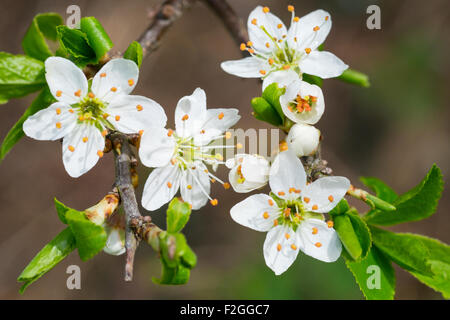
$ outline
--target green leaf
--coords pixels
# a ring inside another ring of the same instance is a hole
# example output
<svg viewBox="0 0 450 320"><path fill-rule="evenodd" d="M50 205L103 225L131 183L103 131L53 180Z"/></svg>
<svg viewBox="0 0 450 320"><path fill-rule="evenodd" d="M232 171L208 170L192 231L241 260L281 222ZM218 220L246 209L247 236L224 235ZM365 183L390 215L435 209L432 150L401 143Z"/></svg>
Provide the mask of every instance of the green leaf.
<svg viewBox="0 0 450 320"><path fill-rule="evenodd" d="M422 240L410 234L398 234L371 226L370 229L372 235L373 243L385 254L393 261L401 267L407 270L419 273L426 276L432 276L433 274L427 261L430 257L430 252Z"/></svg>
<svg viewBox="0 0 450 320"><path fill-rule="evenodd" d="M396 210L389 212L378 210L367 216L366 220L369 224L382 225L387 226L407 222L422 220L432 215L436 210L443 188L443 181L440 169L434 164L425 178L414 188L398 198L394 203Z"/></svg>
<svg viewBox="0 0 450 320"><path fill-rule="evenodd" d="M126 59L132 60L136 63L138 67L140 67L143 59L143 51L141 46L139 42L135 41L133 41L129 46L125 52L123 56Z"/></svg>
<svg viewBox="0 0 450 320"><path fill-rule="evenodd" d="M334 224L334 228L338 234L341 241L345 249L348 254L353 260L357 260L361 257L362 253L362 248L355 231L349 216L346 213L341 215L333 216L332 217Z"/></svg>
<svg viewBox="0 0 450 320"><path fill-rule="evenodd" d="M95 62L97 62L113 47L113 43L104 29L98 20L94 17L83 17L80 22L80 27L81 31L85 33L88 43L95 53L96 57L97 58Z"/></svg>
<svg viewBox="0 0 450 320"><path fill-rule="evenodd" d="M278 126L282 124L283 122L277 112L264 98L260 97L256 97L251 100L251 104L254 111L254 115L256 119L269 123L273 125Z"/></svg>
<svg viewBox="0 0 450 320"><path fill-rule="evenodd" d="M75 237L79 255L82 260L86 261L90 259L98 253L105 247L107 239L107 234L103 227L95 224L86 218L84 212L80 212L70 208L66 213L65 217L67 222Z"/></svg>
<svg viewBox="0 0 450 320"><path fill-rule="evenodd" d="M330 216L344 214L350 209L350 207L346 199L344 197L329 213Z"/></svg>
<svg viewBox="0 0 450 320"><path fill-rule="evenodd" d="M60 42L61 46L73 61L78 65L83 66L89 63L94 63L98 62L95 51L90 47L87 36L83 31L76 29L72 29L66 26L58 26L57 28L58 38Z"/></svg>
<svg viewBox="0 0 450 320"><path fill-rule="evenodd" d="M395 271L390 261L380 250L375 247L372 247L366 258L357 262L346 260L346 264L348 268L352 273L362 292L367 300L391 300L394 298L395 290Z"/></svg>
<svg viewBox="0 0 450 320"><path fill-rule="evenodd" d="M284 88L279 88L277 83L273 83L266 87L262 94L262 98L266 100L276 111L281 119L285 118L284 112L283 114L282 108L279 101L280 97L280 96L284 94L285 90Z"/></svg>
<svg viewBox="0 0 450 320"><path fill-rule="evenodd" d="M176 233L182 230L188 221L190 217L191 211L190 205L186 202L181 201L177 198L174 198L170 203L168 207L167 214L167 231L170 233Z"/></svg>
<svg viewBox="0 0 450 320"><path fill-rule="evenodd" d="M76 242L70 228L66 228L42 249L32 260L21 273L17 280L24 283L19 292L23 293L27 287L38 279L61 261L71 252L76 248Z"/></svg>
<svg viewBox="0 0 450 320"><path fill-rule="evenodd" d="M397 193L382 181L380 179L372 177L360 177L360 180L368 187L375 192L376 196L381 199L388 202L389 203L393 203L398 197Z"/></svg>
<svg viewBox="0 0 450 320"><path fill-rule="evenodd" d="M59 218L64 224L68 224L66 217L66 213L72 209L68 207L59 201L55 198L54 197L54 202L57 213Z"/></svg>
<svg viewBox="0 0 450 320"><path fill-rule="evenodd" d="M16 123L10 130L7 135L4 139L0 148L0 160L4 159L6 155L12 148L24 135L23 128L22 129L23 124L28 117L45 108L55 101L56 101L51 94L46 86L42 92L41 92L27 109L21 117Z"/></svg>
<svg viewBox="0 0 450 320"><path fill-rule="evenodd" d="M45 13L43 14L39 14L35 16L22 41L22 47L26 55L43 61L54 54L49 48L45 38L56 41L57 39L56 27L63 24L63 19L58 13Z"/></svg>
<svg viewBox="0 0 450 320"><path fill-rule="evenodd" d="M162 261L162 274L160 279L153 277L152 280L154 283L164 285L179 285L186 284L190 277L190 269L182 265L178 265L174 268L171 268L166 265L164 261Z"/></svg>
<svg viewBox="0 0 450 320"><path fill-rule="evenodd" d="M323 83L323 79L317 76L307 74L303 74L302 76L302 80L307 82L311 84L317 85L317 86L321 87Z"/></svg>
<svg viewBox="0 0 450 320"><path fill-rule="evenodd" d="M370 84L368 76L358 71L351 69L346 69L340 76L336 78L345 82L357 85L364 87L370 87Z"/></svg>
<svg viewBox="0 0 450 320"><path fill-rule="evenodd" d="M39 90L45 86L46 82L44 74L44 64L40 61L28 56L20 55L14 55L0 51L0 104L5 104L10 98L18 98Z"/></svg>

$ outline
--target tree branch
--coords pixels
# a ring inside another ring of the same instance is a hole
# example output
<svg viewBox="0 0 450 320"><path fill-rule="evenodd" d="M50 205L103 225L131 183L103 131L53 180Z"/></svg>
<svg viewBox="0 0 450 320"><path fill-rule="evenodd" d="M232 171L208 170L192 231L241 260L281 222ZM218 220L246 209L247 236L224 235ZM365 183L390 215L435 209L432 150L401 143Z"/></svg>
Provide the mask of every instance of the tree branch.
<svg viewBox="0 0 450 320"><path fill-rule="evenodd" d="M216 14L221 20L227 29L238 45L242 43L246 43L248 40L248 34L245 26L243 21L236 13L226 0L204 0L207 4Z"/></svg>
<svg viewBox="0 0 450 320"><path fill-rule="evenodd" d="M151 12L152 21L139 38L138 41L141 45L143 49L143 53L144 57L155 50L158 46L158 42L167 29L172 25L175 20L182 16L184 10L192 6L192 4L196 2L196 0L165 0L162 4Z"/></svg>
<svg viewBox="0 0 450 320"><path fill-rule="evenodd" d="M125 277L125 281L131 281L133 276L133 267L135 252L139 243L139 239L135 236L131 227L130 226L130 222L133 218L137 218L141 217L136 199L134 188L132 181L132 164L135 163L135 157L131 149L127 135L115 132L109 135L109 139L112 141L114 156L115 154L115 187L118 189L124 210L126 223L126 235L125 242L126 254Z"/></svg>

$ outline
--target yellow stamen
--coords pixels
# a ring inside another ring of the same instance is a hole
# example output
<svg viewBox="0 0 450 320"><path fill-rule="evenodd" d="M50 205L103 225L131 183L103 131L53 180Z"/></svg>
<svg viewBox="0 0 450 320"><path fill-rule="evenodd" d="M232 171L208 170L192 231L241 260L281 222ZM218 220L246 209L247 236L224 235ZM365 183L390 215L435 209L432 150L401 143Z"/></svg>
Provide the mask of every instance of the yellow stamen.
<svg viewBox="0 0 450 320"><path fill-rule="evenodd" d="M328 198L329 201L332 202L334 201L334 199L332 195L331 194Z"/></svg>
<svg viewBox="0 0 450 320"><path fill-rule="evenodd" d="M294 6L290 5L288 5L288 10L289 12L293 12L294 10Z"/></svg>
<svg viewBox="0 0 450 320"><path fill-rule="evenodd" d="M297 246L294 244L292 244L291 247L291 249L296 250L297 250Z"/></svg>
<svg viewBox="0 0 450 320"><path fill-rule="evenodd" d="M56 94L54 94L58 97L60 97L62 95L62 91L60 90L56 91Z"/></svg>
<svg viewBox="0 0 450 320"><path fill-rule="evenodd" d="M61 109L60 108L56 108L56 113L58 116L61 112Z"/></svg>
<svg viewBox="0 0 450 320"><path fill-rule="evenodd" d="M226 190L230 188L230 184L225 182L223 185L224 189L226 189Z"/></svg>
<svg viewBox="0 0 450 320"><path fill-rule="evenodd" d="M318 205L316 204L312 206L312 210L317 210L318 209Z"/></svg>
<svg viewBox="0 0 450 320"><path fill-rule="evenodd" d="M304 197L303 200L305 203L309 203L310 202L310 198L306 197Z"/></svg>
<svg viewBox="0 0 450 320"><path fill-rule="evenodd" d="M222 112L218 115L218 119L220 120L224 118L224 113Z"/></svg>
<svg viewBox="0 0 450 320"><path fill-rule="evenodd" d="M294 17L293 21L296 22L298 22L300 18L296 16L297 17Z"/></svg>
<svg viewBox="0 0 450 320"><path fill-rule="evenodd" d="M106 77L106 73L102 73L101 72L100 77L104 78L102 77Z"/></svg>
<svg viewBox="0 0 450 320"><path fill-rule="evenodd" d="M172 186L171 182L167 182L167 187L169 188L173 187Z"/></svg>
<svg viewBox="0 0 450 320"><path fill-rule="evenodd" d="M308 55L311 51L311 48L305 48L305 51Z"/></svg>
<svg viewBox="0 0 450 320"><path fill-rule="evenodd" d="M327 224L328 228L332 228L334 226L334 222L330 220L331 221L327 221Z"/></svg>
<svg viewBox="0 0 450 320"><path fill-rule="evenodd" d="M75 150L75 148L71 145L69 145L68 148L69 151L74 152Z"/></svg>
<svg viewBox="0 0 450 320"><path fill-rule="evenodd" d="M102 150L98 150L97 153L97 154L100 158L103 157L104 154Z"/></svg>
<svg viewBox="0 0 450 320"><path fill-rule="evenodd" d="M61 124L60 122L56 122L56 128L60 129L62 125Z"/></svg>
<svg viewBox="0 0 450 320"><path fill-rule="evenodd" d="M115 87L111 87L111 89L109 89L113 92L116 92L117 90L117 88Z"/></svg>
<svg viewBox="0 0 450 320"><path fill-rule="evenodd" d="M89 98L93 99L95 97L94 93L90 92L88 94Z"/></svg>
<svg viewBox="0 0 450 320"><path fill-rule="evenodd" d="M118 115L116 115L115 118L116 121L119 121L121 117Z"/></svg>
<svg viewBox="0 0 450 320"><path fill-rule="evenodd" d="M187 189L190 190L192 189L192 185L187 185Z"/></svg>
<svg viewBox="0 0 450 320"><path fill-rule="evenodd" d="M268 13L270 11L269 6L268 8L267 6L263 8L263 12L266 13Z"/></svg>
<svg viewBox="0 0 450 320"><path fill-rule="evenodd" d="M211 200L210 202L213 206L217 206L218 204L218 200L216 199Z"/></svg>
<svg viewBox="0 0 450 320"><path fill-rule="evenodd" d="M85 144L88 140L88 137L86 136L85 138L84 136L82 140Z"/></svg>
<svg viewBox="0 0 450 320"><path fill-rule="evenodd" d="M136 107L137 111L142 111L143 109L142 105L137 105Z"/></svg>
<svg viewBox="0 0 450 320"><path fill-rule="evenodd" d="M315 246L319 248L323 245L319 242L318 242L314 244L316 245Z"/></svg>
<svg viewBox="0 0 450 320"><path fill-rule="evenodd" d="M284 196L285 194L285 192L281 191L277 193L279 194L277 195Z"/></svg>
<svg viewBox="0 0 450 320"><path fill-rule="evenodd" d="M129 79L128 81L128 85L131 86L135 85L134 84L134 80L133 79Z"/></svg>
<svg viewBox="0 0 450 320"><path fill-rule="evenodd" d="M264 75L267 73L265 72L267 71L263 70L258 71L260 72L260 74Z"/></svg>
<svg viewBox="0 0 450 320"><path fill-rule="evenodd" d="M251 20L251 22L253 25L257 25L257 19L255 18Z"/></svg>
<svg viewBox="0 0 450 320"><path fill-rule="evenodd" d="M266 219L268 219L270 217L268 212L264 212L263 214L263 218Z"/></svg>
<svg viewBox="0 0 450 320"><path fill-rule="evenodd" d="M317 234L318 233L318 229L315 227L313 227L312 230L312 234Z"/></svg>
<svg viewBox="0 0 450 320"><path fill-rule="evenodd" d="M182 117L182 121L185 121L189 119L189 116L186 114Z"/></svg>
<svg viewBox="0 0 450 320"><path fill-rule="evenodd" d="M277 244L277 251L281 251L282 247L281 244Z"/></svg>
<svg viewBox="0 0 450 320"><path fill-rule="evenodd" d="M171 129L169 129L167 133L167 137L168 135L169 137L173 135L173 130Z"/></svg>
<svg viewBox="0 0 450 320"><path fill-rule="evenodd" d="M81 95L81 90L80 89L75 92L74 93L75 96L80 97Z"/></svg>
<svg viewBox="0 0 450 320"><path fill-rule="evenodd" d="M321 28L319 26L315 26L313 29L313 31L317 31Z"/></svg>

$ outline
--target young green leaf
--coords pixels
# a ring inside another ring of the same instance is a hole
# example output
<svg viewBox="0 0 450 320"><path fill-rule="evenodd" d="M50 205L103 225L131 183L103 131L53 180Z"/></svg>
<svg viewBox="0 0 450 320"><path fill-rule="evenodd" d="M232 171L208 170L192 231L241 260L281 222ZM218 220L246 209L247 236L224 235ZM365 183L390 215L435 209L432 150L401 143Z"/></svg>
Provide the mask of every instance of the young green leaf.
<svg viewBox="0 0 450 320"><path fill-rule="evenodd" d="M345 214L340 215L332 216L334 224L334 228L338 234L341 241L346 251L352 260L357 260L361 257L362 253L362 248L351 221L349 215Z"/></svg>
<svg viewBox="0 0 450 320"><path fill-rule="evenodd" d="M370 87L370 84L369 79L367 75L355 70L351 69L347 69L338 77L336 78L342 81L360 86L365 87Z"/></svg>
<svg viewBox="0 0 450 320"><path fill-rule="evenodd" d="M60 42L61 46L73 61L78 65L83 66L89 63L97 63L98 61L96 53L93 49L89 44L87 36L83 31L76 29L71 29L66 26L58 26L57 28L58 38Z"/></svg>
<svg viewBox="0 0 450 320"><path fill-rule="evenodd" d="M414 188L398 198L394 203L396 210L389 212L378 210L372 213L366 217L366 221L370 224L387 226L407 222L422 220L432 215L436 210L443 188L443 181L440 169L434 164L425 178Z"/></svg>
<svg viewBox="0 0 450 320"><path fill-rule="evenodd" d="M269 123L273 125L278 126L282 124L282 120L275 109L263 98L261 97L256 97L251 100L251 104L254 111L254 115L256 119Z"/></svg>
<svg viewBox="0 0 450 320"><path fill-rule="evenodd" d="M376 196L381 199L388 202L389 203L393 203L398 197L397 193L391 188L382 181L380 179L372 177L360 177L360 180L368 187L375 192Z"/></svg>
<svg viewBox="0 0 450 320"><path fill-rule="evenodd" d="M160 279L153 277L152 280L155 284L168 285L180 285L185 284L189 281L190 275L190 269L180 264L173 268L167 266L165 262L161 260L162 266L162 274Z"/></svg>
<svg viewBox="0 0 450 320"><path fill-rule="evenodd" d="M170 203L168 207L167 214L167 231L170 233L176 233L181 231L184 227L188 221L191 213L190 205L186 202L181 201L177 198L174 198Z"/></svg>
<svg viewBox="0 0 450 320"><path fill-rule="evenodd" d="M43 61L47 58L53 55L53 53L48 46L46 39L56 41L57 39L56 27L63 24L63 19L58 13L45 13L43 14L39 14L35 16L22 41L22 46L26 55L37 59Z"/></svg>
<svg viewBox="0 0 450 320"><path fill-rule="evenodd" d="M362 292L367 300L391 300L394 298L395 290L395 271L390 261L380 250L373 246L370 250L366 258L357 262L346 260L346 264L348 268L352 273Z"/></svg>
<svg viewBox="0 0 450 320"><path fill-rule="evenodd" d="M46 86L44 89L26 110L22 116L10 130L7 135L4 139L0 148L0 160L4 159L6 155L12 148L24 135L23 129L22 128L23 124L28 117L41 110L47 107L55 101L55 100Z"/></svg>
<svg viewBox="0 0 450 320"><path fill-rule="evenodd" d="M279 99L280 99L280 96L284 94L285 90L284 88L279 88L277 83L273 83L266 87L266 88L262 94L262 98L266 100L276 111L281 119L282 119L286 118L282 110Z"/></svg>
<svg viewBox="0 0 450 320"><path fill-rule="evenodd" d="M27 287L38 279L61 261L76 248L76 243L75 238L70 228L66 228L59 234L40 251L25 268L19 276L17 280L24 283L19 292L23 293Z"/></svg>
<svg viewBox="0 0 450 320"><path fill-rule="evenodd" d="M123 56L126 59L132 60L136 63L138 67L140 67L142 62L143 56L143 51L141 46L139 42L135 41L133 41L129 46L125 52Z"/></svg>
<svg viewBox="0 0 450 320"><path fill-rule="evenodd" d="M5 104L10 98L18 98L39 90L45 86L46 82L44 74L44 64L40 61L28 56L20 55L14 55L0 51L0 104Z"/></svg>
<svg viewBox="0 0 450 320"><path fill-rule="evenodd" d="M59 201L55 198L54 197L54 202L57 213L59 218L64 224L68 224L66 217L66 214L71 208L68 207Z"/></svg>
<svg viewBox="0 0 450 320"><path fill-rule="evenodd" d="M317 85L317 86L321 87L323 83L323 79L317 76L315 76L307 74L303 74L302 76L302 80L307 82L311 84Z"/></svg>
<svg viewBox="0 0 450 320"><path fill-rule="evenodd" d="M348 217L349 217L356 235L359 242L362 250L361 254L360 259L364 259L369 252L372 245L372 239L371 234L369 228L362 218L361 218L356 210L351 210L347 212Z"/></svg>
<svg viewBox="0 0 450 320"><path fill-rule="evenodd" d="M350 208L350 207L346 199L344 197L329 213L330 216L337 215L345 214Z"/></svg>
<svg viewBox="0 0 450 320"><path fill-rule="evenodd" d="M113 47L113 43L104 29L98 20L94 17L83 17L80 22L80 28L82 32L86 35L88 43L95 53L96 57L97 57L96 62L97 62Z"/></svg>
<svg viewBox="0 0 450 320"><path fill-rule="evenodd" d="M370 229L372 235L373 243L385 254L393 261L406 270L416 272L426 276L434 276L430 266L427 261L430 257L430 252L422 240L411 234L398 234L371 226Z"/></svg>
<svg viewBox="0 0 450 320"><path fill-rule="evenodd" d="M102 226L97 225L86 218L84 212L77 211L73 209L69 209L65 215L66 220L76 240L79 255L82 260L86 261L90 259L98 253L105 247L107 239L107 234L105 230Z"/></svg>

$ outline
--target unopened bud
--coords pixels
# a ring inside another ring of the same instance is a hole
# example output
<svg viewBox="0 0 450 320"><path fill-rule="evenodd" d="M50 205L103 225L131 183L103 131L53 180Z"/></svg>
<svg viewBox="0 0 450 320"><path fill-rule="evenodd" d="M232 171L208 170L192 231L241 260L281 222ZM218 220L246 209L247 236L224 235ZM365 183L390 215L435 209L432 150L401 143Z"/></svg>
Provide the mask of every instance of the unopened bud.
<svg viewBox="0 0 450 320"><path fill-rule="evenodd" d="M257 155L237 154L234 159L231 159L226 162L227 167L231 169L229 175L229 181L234 190L239 193L243 193L264 187L267 184L269 175L270 167L269 162L264 157Z"/></svg>
<svg viewBox="0 0 450 320"><path fill-rule="evenodd" d="M122 254L126 252L125 245L125 233L123 229L113 227L108 230L108 236L106 244L103 250L104 252L108 254L117 256Z"/></svg>
<svg viewBox="0 0 450 320"><path fill-rule="evenodd" d="M85 214L88 219L92 222L98 225L102 225L105 221L117 208L119 203L119 199L117 195L113 193L110 193L103 198L100 202L93 206L85 210Z"/></svg>
<svg viewBox="0 0 450 320"><path fill-rule="evenodd" d="M303 124L297 123L290 129L287 139L287 143L290 150L300 157L303 156L310 156L314 154L317 150L319 144L320 138L320 131L314 127L310 125Z"/></svg>

